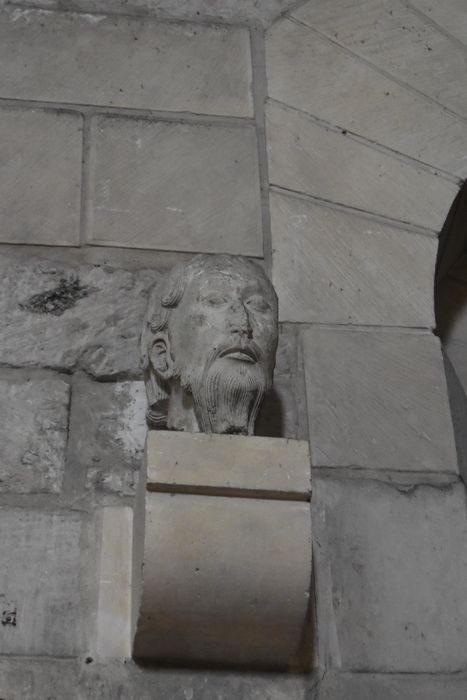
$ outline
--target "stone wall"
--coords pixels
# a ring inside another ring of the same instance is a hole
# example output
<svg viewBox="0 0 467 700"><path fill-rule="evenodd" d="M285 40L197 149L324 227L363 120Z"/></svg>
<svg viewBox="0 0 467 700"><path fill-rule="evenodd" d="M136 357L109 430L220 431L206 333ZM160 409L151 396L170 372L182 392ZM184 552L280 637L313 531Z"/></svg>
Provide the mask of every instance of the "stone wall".
<svg viewBox="0 0 467 700"><path fill-rule="evenodd" d="M0 697L4 700L67 698L338 700L366 699L463 700L467 694L467 515L464 486L459 471L440 344L434 333L433 285L439 235L466 172L465 12L459 0L445 0L439 7L426 0L263 2L132 0L25 0L0 6L0 235L2 276L0 341L1 425L0 487L2 572L0 579ZM309 439L312 457L316 628L314 660L307 675L148 669L123 658L103 659L98 650L102 516L110 510L124 544L145 436L145 395L139 366L138 336L149 290L166 269L196 252L243 254L261 260L279 293L281 330L274 386L258 423L258 434ZM465 340L461 322L451 334L450 357L462 356ZM462 274L454 268L449 279L462 297ZM454 417L462 435L462 414Z"/></svg>

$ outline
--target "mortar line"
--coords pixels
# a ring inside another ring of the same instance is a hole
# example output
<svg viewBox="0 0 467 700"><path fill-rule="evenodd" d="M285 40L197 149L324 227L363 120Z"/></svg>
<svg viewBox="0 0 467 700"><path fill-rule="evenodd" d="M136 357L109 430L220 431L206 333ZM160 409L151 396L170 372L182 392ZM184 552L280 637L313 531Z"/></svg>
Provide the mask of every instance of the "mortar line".
<svg viewBox="0 0 467 700"><path fill-rule="evenodd" d="M436 100L422 91L379 67L357 53L349 49L322 32L300 20L288 14L284 16L293 23L309 31L346 54L366 65L373 70L399 86L438 107L450 114L458 120L467 124L467 117L466 117Z"/></svg>
<svg viewBox="0 0 467 700"><path fill-rule="evenodd" d="M408 222L398 219L394 219L380 214L323 198L304 192L271 183L270 190L277 193L294 197L325 207L339 211L343 211L352 215L358 215L384 225L399 229L409 234L415 234L423 236L430 239L437 240L440 232L436 230L427 228Z"/></svg>
<svg viewBox="0 0 467 700"><path fill-rule="evenodd" d="M272 254L271 223L269 201L268 169L265 121L265 103L267 96L267 86L264 37L264 28L258 24L251 26L250 34L251 40L252 73L253 77L253 95L256 124L257 148L259 169L263 243L263 254L267 273L271 276L272 272Z"/></svg>
<svg viewBox="0 0 467 700"><path fill-rule="evenodd" d="M250 128L256 124L254 117L238 117L226 115L214 115L190 112L127 107L60 102L44 100L35 100L19 98L0 97L0 107L6 107L55 111L72 114L78 113L91 116L98 115L110 117L118 117L124 119L136 119L149 121L214 126L222 126L232 128Z"/></svg>
<svg viewBox="0 0 467 700"><path fill-rule="evenodd" d="M396 325L343 323L336 322L300 321L280 320L281 324L287 324L290 326L298 326L300 330L304 331L315 328L327 330L366 332L373 332L378 331L384 333L402 333L410 335L425 335L431 337L437 337L433 332L433 328L426 326L412 326Z"/></svg>
<svg viewBox="0 0 467 700"><path fill-rule="evenodd" d="M414 13L421 20L429 25L438 32L465 52L467 52L467 46L459 39L453 35L446 29L439 24L427 14L413 5L409 0L402 0L402 4L410 11Z"/></svg>
<svg viewBox="0 0 467 700"><path fill-rule="evenodd" d="M280 100L269 97L268 101L271 105L275 105L287 112L294 112L302 116L317 126L348 137L348 138L373 150L385 154L411 166L429 172L459 186L463 183L463 178L450 172L438 167L417 159L409 155L359 134L342 126L329 122L322 118L318 117L303 109L287 104Z"/></svg>

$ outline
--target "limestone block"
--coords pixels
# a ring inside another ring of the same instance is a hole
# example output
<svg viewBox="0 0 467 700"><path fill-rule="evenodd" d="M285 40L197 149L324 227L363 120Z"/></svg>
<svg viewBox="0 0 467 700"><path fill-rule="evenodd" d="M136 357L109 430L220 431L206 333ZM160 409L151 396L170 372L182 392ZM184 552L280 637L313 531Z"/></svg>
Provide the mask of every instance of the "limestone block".
<svg viewBox="0 0 467 700"><path fill-rule="evenodd" d="M306 115L296 111L287 110L272 102L267 108L268 166L270 183L309 194L323 199L341 203L354 208L375 213L435 230L441 229L458 190L457 185L381 151L377 150L346 135L319 126Z"/></svg>
<svg viewBox="0 0 467 700"><path fill-rule="evenodd" d="M340 466L381 469L433 472L458 472L445 377L438 338L428 334L412 332L332 329L314 328L303 333L312 465L332 467Z"/></svg>
<svg viewBox="0 0 467 700"><path fill-rule="evenodd" d="M70 389L68 384L57 378L26 380L14 376L0 379L0 442L1 446L0 463L0 491L19 493L60 493L65 467L65 452L67 439L68 411Z"/></svg>
<svg viewBox="0 0 467 700"><path fill-rule="evenodd" d="M33 261L29 252L22 259L4 252L0 259L0 271L3 292L0 296L0 362L18 367L39 366L67 370L80 368L95 376L106 377L126 373L139 373L139 338L149 290L160 274L154 270L128 271L98 264L92 265L67 264L56 261Z"/></svg>
<svg viewBox="0 0 467 700"><path fill-rule="evenodd" d="M347 0L334 0L327 3L311 0L293 12L294 17L316 29L396 78L410 85L445 106L463 115L467 116L467 90L465 53L462 48L408 6L398 0L364 0L355 12L355 5Z"/></svg>
<svg viewBox="0 0 467 700"><path fill-rule="evenodd" d="M131 579L132 533L133 513L130 507L117 507L103 507L100 511L102 531L99 578L98 606L96 627L97 631L96 650L98 656L102 658L128 658L131 654Z"/></svg>
<svg viewBox="0 0 467 700"><path fill-rule="evenodd" d="M412 7L424 13L428 18L461 42L466 43L467 31L467 15L465 11L465 4L463 0L445 0L441 3L435 3L430 0L409 0Z"/></svg>
<svg viewBox="0 0 467 700"><path fill-rule="evenodd" d="M400 152L462 177L467 176L467 165L463 156L467 133L467 125L431 101L384 76L373 68L304 26L285 19L276 23L266 34L266 48L268 87L271 97ZM355 12L355 19L362 23L362 12ZM322 10L326 11L331 3L324 3ZM459 84L463 84L464 77L455 87L459 95ZM407 56L401 52L401 56L407 64Z"/></svg>
<svg viewBox="0 0 467 700"><path fill-rule="evenodd" d="M397 674L338 674L332 675L328 673L321 683L317 700L438 700L464 700L467 695L467 678L465 674L460 675L412 674L401 675Z"/></svg>
<svg viewBox="0 0 467 700"><path fill-rule="evenodd" d="M311 700L310 691L316 683L316 678L308 674L238 672L219 670L208 672L204 669L196 670L154 668L137 665L129 659L121 660L95 660L87 665L83 660L59 659L27 659L2 657L0 661L0 686L5 697L13 700L49 700L57 698L71 700L116 700L119 696L129 700L250 700Z"/></svg>
<svg viewBox="0 0 467 700"><path fill-rule="evenodd" d="M304 441L294 441L256 437L247 439L239 435L214 435L156 431L150 430L147 439L147 488L152 491L185 492L201 492L227 495L226 492L265 498L279 497L285 499L310 500L310 461L308 443Z"/></svg>
<svg viewBox="0 0 467 700"><path fill-rule="evenodd" d="M83 607L80 566L80 551L81 517L78 513L46 512L32 511L25 508L1 508L0 516L1 522L0 554L2 565L2 575L0 579L1 609L3 623L0 627L0 654L74 656L83 652L86 614Z"/></svg>
<svg viewBox="0 0 467 700"><path fill-rule="evenodd" d="M135 511L133 580L135 627L133 655L137 658L252 666L310 666L311 517L307 499L309 495L309 463L307 445L303 443L239 436L213 436L150 431L147 446L148 491L140 490Z"/></svg>
<svg viewBox="0 0 467 700"><path fill-rule="evenodd" d="M94 138L92 185L92 241L96 243L193 252L224 252L262 257L261 218L255 130L249 127L228 127L108 118L99 118L94 124Z"/></svg>
<svg viewBox="0 0 467 700"><path fill-rule="evenodd" d="M69 113L37 110L29 111L2 107L0 111L0 129L2 136L0 147L0 199L2 203L0 211L0 242L23 243L53 245L79 245L81 180L82 118L78 115ZM4 46L0 38L0 55ZM2 33L2 24L0 20L0 36ZM1 59L3 84L3 59Z"/></svg>
<svg viewBox="0 0 467 700"><path fill-rule="evenodd" d="M45 13L35 10L3 9L0 23L0 60L2 71L1 97L108 106L243 116L252 116L251 79L251 63L248 31L244 28L162 23L143 18L65 13Z"/></svg>
<svg viewBox="0 0 467 700"><path fill-rule="evenodd" d="M147 404L144 382L140 381L129 382L101 383L81 379L74 384L71 406L70 435L68 450L69 463L78 488L82 487L83 480L88 489L92 488L102 492L115 492L121 495L134 495L136 474L141 465L146 433L145 413Z"/></svg>
<svg viewBox="0 0 467 700"><path fill-rule="evenodd" d="M331 208L300 197L284 195L274 192L271 197L271 216L273 255L273 282L279 298L279 317L282 321L414 326L434 326L432 291L437 242L435 238L408 232L351 212Z"/></svg>
<svg viewBox="0 0 467 700"><path fill-rule="evenodd" d="M429 486L396 487L377 482L349 480L345 481L314 480L314 545L317 552L318 598L322 595L323 608L318 612L318 627L323 654L332 654L344 670L413 673L456 672L466 668L467 652L464 642L467 632L467 553L466 549L467 523L464 485L459 484L437 488ZM332 636L337 648L332 649Z"/></svg>

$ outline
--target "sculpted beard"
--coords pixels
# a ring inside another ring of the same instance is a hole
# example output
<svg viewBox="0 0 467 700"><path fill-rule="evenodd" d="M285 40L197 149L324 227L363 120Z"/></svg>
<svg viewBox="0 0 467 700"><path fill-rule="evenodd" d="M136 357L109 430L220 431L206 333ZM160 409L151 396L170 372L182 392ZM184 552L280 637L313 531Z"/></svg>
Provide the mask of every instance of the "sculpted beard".
<svg viewBox="0 0 467 700"><path fill-rule="evenodd" d="M250 341L247 346L256 356L256 362L243 362L222 356L231 349L231 344L225 344L215 348L207 360L202 370L190 372L186 370L179 370L180 381L183 389L192 394L200 430L207 433L253 434L255 420L264 395L271 385L270 373L266 369L261 350L254 342Z"/></svg>

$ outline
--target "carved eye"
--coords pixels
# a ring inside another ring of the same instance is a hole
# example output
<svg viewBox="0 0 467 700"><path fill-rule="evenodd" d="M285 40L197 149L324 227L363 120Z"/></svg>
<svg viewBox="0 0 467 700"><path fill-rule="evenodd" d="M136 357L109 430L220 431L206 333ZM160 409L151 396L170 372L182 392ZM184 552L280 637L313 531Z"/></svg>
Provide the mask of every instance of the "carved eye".
<svg viewBox="0 0 467 700"><path fill-rule="evenodd" d="M224 304L228 303L228 299L224 296L213 292L209 294L202 298L202 302L210 306L220 306Z"/></svg>
<svg viewBox="0 0 467 700"><path fill-rule="evenodd" d="M272 309L268 301L264 297L258 296L253 296L246 301L246 305L250 308L255 311L264 313Z"/></svg>

